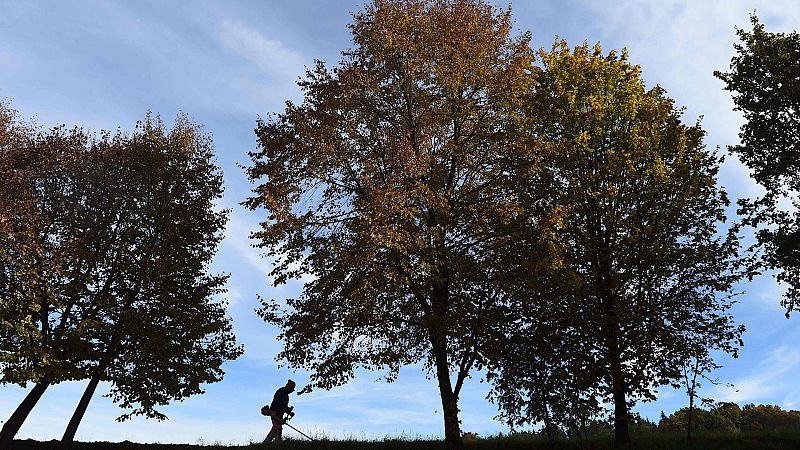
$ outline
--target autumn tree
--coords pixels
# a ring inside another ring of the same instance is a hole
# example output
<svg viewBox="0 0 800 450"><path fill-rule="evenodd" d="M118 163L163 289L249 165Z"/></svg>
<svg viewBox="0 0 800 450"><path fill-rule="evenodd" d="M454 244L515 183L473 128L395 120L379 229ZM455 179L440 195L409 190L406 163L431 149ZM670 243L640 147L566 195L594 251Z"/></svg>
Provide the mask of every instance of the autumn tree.
<svg viewBox="0 0 800 450"><path fill-rule="evenodd" d="M179 117L174 128L168 131L159 120L147 117L131 135L106 133L92 140L80 131L74 146L53 145L52 137L33 147L28 179L37 211L48 219L35 236L48 251L41 259L48 260L51 253L61 255L58 276L46 279L42 284L51 294L36 312L37 333L22 342L3 340L8 363L4 368L4 380L23 384L29 380L38 381L32 392L40 396L50 383L70 379L90 379L62 440L64 448L69 447L78 425L100 380L112 382L111 398L129 411L120 420L139 414L164 419L155 407L202 392L202 384L222 379L221 363L240 355L222 302L214 298L223 291L226 276L207 274L208 265L222 236L227 212L214 210L213 202L222 196L222 175L214 163L212 141L184 117ZM10 441L38 399L23 402L4 427L4 438ZM26 352L35 347L50 353L45 366L32 363ZM24 323L29 312L22 310L15 312ZM23 299L34 293L15 291L16 296Z"/></svg>
<svg viewBox="0 0 800 450"><path fill-rule="evenodd" d="M172 130L167 130L161 121L148 116L130 136L119 134L95 147L93 156L101 169L94 173L91 195L101 194L102 200L95 207L104 221L87 228L87 236L76 237L92 246L86 254L105 258L112 252L115 261L102 271L108 275L86 293L92 297L89 318L94 322L85 332L92 337L91 357L86 369L90 381L62 438L63 447L68 447L99 381L112 382L110 397L122 407L133 409L118 419L125 420L135 415L143 415L161 420L166 418L155 407L203 392L202 384L220 381L224 374L221 365L241 354L225 311L225 303L214 298L224 291L227 276L208 274L208 267L223 236L228 211L217 211L213 203L223 196L222 173L214 162L213 146L210 138L184 116L179 116Z"/></svg>
<svg viewBox="0 0 800 450"><path fill-rule="evenodd" d="M458 397L470 371L486 362L482 350L492 332L505 324L503 295L496 286L504 271L495 263L500 248L506 247L520 211L507 180L519 154L530 155L528 132L521 127L522 94L529 90L532 55L527 34L512 38L511 14L480 0L440 1L374 1L355 15L351 28L354 45L333 70L318 61L300 84L304 93L303 104L288 103L284 112L257 123L258 150L250 154L253 164L246 172L257 185L247 207L267 212L261 229L252 235L274 260L275 284L303 276L307 281L301 295L281 307L277 300L264 301L260 313L266 321L279 327L285 345L278 357L291 367L309 369L312 379L306 390L339 386L353 377L356 368L386 370L388 380L393 380L401 366L421 362L438 381L448 448L462 448L458 415Z"/></svg>
<svg viewBox="0 0 800 450"><path fill-rule="evenodd" d="M800 85L800 34L767 32L756 16L751 16L752 31L737 29L740 43L734 44L737 54L731 59L730 72L714 72L716 76L726 83L725 89L732 92L736 110L743 112L745 122L739 134L742 143L729 147L752 172L752 176L767 190L761 198L740 200L740 213L746 216L745 224L755 227L757 240L763 250L763 264L769 269L778 269L777 280L788 285L788 289L782 301L787 310L787 319L791 312L800 308L800 198Z"/></svg>
<svg viewBox="0 0 800 450"><path fill-rule="evenodd" d="M517 183L524 189L538 189L542 185L549 186L560 218L552 226L566 285L562 309L572 317L565 347L580 352L570 371L579 378L592 377L588 385L612 404L616 447L628 446L630 407L638 399L655 399L655 387L676 381L693 340L701 337L709 347L733 353L742 332L727 312L731 302L731 286L740 276L737 238L733 233L719 234L728 200L716 180L720 159L702 145L704 133L699 124L686 125L681 122L681 111L659 86L646 90L639 67L628 63L626 52L603 54L600 46L581 45L571 49L562 41L550 51L541 51L537 84L532 87L527 117L544 155L536 179ZM511 372L525 383L526 371Z"/></svg>
<svg viewBox="0 0 800 450"><path fill-rule="evenodd" d="M0 434L0 448L7 447L31 410L51 384L81 378L80 368L81 360L73 350L80 347L79 329L69 320L77 302L63 293L70 286L64 283L63 272L67 264L66 251L70 244L69 231L60 226L59 218L71 214L66 197L44 189L44 182L57 178L68 161L74 161L86 144L87 136L79 129L67 130L62 127L43 132L33 129L5 128L4 131L13 130L13 139L4 139L0 152L0 176L3 182L0 191L0 203L3 209L4 226L0 232L0 371L0 382L24 386L33 381L33 387L4 425ZM63 186L67 192L73 186Z"/></svg>

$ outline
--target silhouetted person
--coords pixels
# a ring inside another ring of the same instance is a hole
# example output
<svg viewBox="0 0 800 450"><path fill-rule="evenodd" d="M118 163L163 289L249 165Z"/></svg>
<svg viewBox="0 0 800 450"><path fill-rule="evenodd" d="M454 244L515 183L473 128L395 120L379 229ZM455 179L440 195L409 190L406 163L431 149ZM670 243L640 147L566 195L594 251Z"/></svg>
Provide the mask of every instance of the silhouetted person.
<svg viewBox="0 0 800 450"><path fill-rule="evenodd" d="M284 415L294 416L293 407L288 407L289 399L289 394L295 390L296 383L290 379L285 386L280 388L275 393L270 408L270 415L272 423L272 427L264 442L266 443L274 440L278 441L282 441L282 426L285 422Z"/></svg>

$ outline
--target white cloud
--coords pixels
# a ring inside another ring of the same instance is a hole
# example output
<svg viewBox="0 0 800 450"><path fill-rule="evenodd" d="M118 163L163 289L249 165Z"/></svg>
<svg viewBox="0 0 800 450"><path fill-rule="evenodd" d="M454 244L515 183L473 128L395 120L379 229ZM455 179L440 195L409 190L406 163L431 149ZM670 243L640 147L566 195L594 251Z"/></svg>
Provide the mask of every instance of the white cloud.
<svg viewBox="0 0 800 450"><path fill-rule="evenodd" d="M703 115L703 126L708 132L707 145L723 148L739 143L738 132L743 120L740 112L734 111L730 92L723 90L724 83L713 76L715 70L727 70L734 52L733 44L738 41L734 27L749 29L749 14L755 11L770 31L788 31L800 28L800 11L795 0L760 1L746 0L669 0L626 2L607 0L581 0L580 5L593 16L593 25L600 33L588 40L600 40L607 49L625 47L629 49L632 62L642 65L643 75L649 85L660 84L677 103L687 107L686 121L690 122ZM752 196L761 192L760 188L749 176L747 169L734 158L730 158L720 174L720 180L734 198Z"/></svg>
<svg viewBox="0 0 800 450"><path fill-rule="evenodd" d="M253 246L253 242L250 238L250 234L256 230L256 224L252 223L236 212L233 212L226 227L225 237L221 245L227 249L230 249L232 254L241 258L247 263L250 268L258 272L266 279L271 280L272 261L264 257L261 250Z"/></svg>
<svg viewBox="0 0 800 450"><path fill-rule="evenodd" d="M751 370L752 374L738 379L733 382L734 387L722 386L717 386L715 398L722 401L730 401L738 403L764 401L775 394L786 390L788 386L787 374L800 364L800 350L788 348L785 344L770 351L764 359Z"/></svg>
<svg viewBox="0 0 800 450"><path fill-rule="evenodd" d="M304 73L304 66L306 59L302 54L288 47L279 40L270 39L239 21L226 20L222 23L220 34L222 42L229 48L257 67L272 78L273 82L282 83L292 82Z"/></svg>

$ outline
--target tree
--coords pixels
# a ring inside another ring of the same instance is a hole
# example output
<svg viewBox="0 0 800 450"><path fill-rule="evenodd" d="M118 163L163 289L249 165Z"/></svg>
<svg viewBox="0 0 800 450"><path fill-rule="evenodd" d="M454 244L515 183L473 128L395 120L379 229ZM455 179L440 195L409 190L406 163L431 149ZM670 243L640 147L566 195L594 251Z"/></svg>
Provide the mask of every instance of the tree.
<svg viewBox="0 0 800 450"><path fill-rule="evenodd" d="M723 414L721 414L715 409L707 410L695 407L692 413L691 428L692 432L733 433L737 432L738 430L734 422ZM689 408L685 407L666 417L663 413L658 425L658 431L663 432L677 433L684 432L689 428Z"/></svg>
<svg viewBox="0 0 800 450"><path fill-rule="evenodd" d="M761 405L747 404L741 409L740 424L742 431L794 431L800 429L800 412L792 410L786 411L775 405Z"/></svg>
<svg viewBox="0 0 800 450"><path fill-rule="evenodd" d="M96 249L89 254L108 256L100 250L105 243L115 256L115 261L104 268L110 275L104 279L100 293L91 299L93 327L86 331L92 335L91 363L87 366L90 382L62 438L63 447L68 447L99 381L112 382L111 398L122 407L134 409L118 419L125 420L135 415L166 419L154 407L203 392L202 384L220 381L225 374L220 365L241 355L225 311L225 303L213 299L223 292L227 276L211 275L206 272L224 232L227 211L214 211L214 202L222 196L222 174L213 161L213 144L201 129L180 115L173 129L168 131L160 120L148 116L131 136L120 135L96 148L99 170L92 186L94 195L105 186L111 186L102 195L102 211L111 212L112 220L99 223L89 232ZM126 180L115 185L111 180Z"/></svg>
<svg viewBox="0 0 800 450"><path fill-rule="evenodd" d="M211 140L184 117L179 117L173 130L167 132L160 120L147 117L132 135L105 133L100 138L77 140L68 152L63 145L35 146L28 180L38 212L48 220L45 227L37 230L37 239L48 251L42 259L48 261L50 253L60 255L59 273L42 284L54 293L38 310L40 337L23 342L5 341L9 363L3 370L4 380L19 382L41 378L32 392L43 392L50 383L65 380L54 367L70 367L69 378L91 380L61 441L68 448L99 381L112 382L111 397L123 407L133 409L118 420L140 414L163 419L156 406L202 392L201 384L219 381L222 377L221 363L240 354L222 303L213 297L222 292L227 277L207 274L207 268L221 237L226 219L226 211L214 211L213 202L222 196L222 177L214 163ZM4 438L10 441L39 397L30 402L23 402L4 428ZM28 347L38 347L55 355L33 375L19 371L29 366ZM28 293L17 290L12 293L23 299ZM39 158L44 150L52 151L48 158Z"/></svg>
<svg viewBox="0 0 800 450"><path fill-rule="evenodd" d="M675 386L682 385L686 390L689 402L686 425L687 440L691 440L694 427L694 419L696 408L696 402L699 398L701 403L709 405L715 403L712 399L700 397L699 391L704 381L717 385L723 384L729 387L734 385L721 382L718 378L711 378L710 373L722 367L713 358L710 351L716 349L715 342L706 342L703 335L689 338L684 361L680 369L681 373L681 380ZM731 348L729 352L738 357L738 348Z"/></svg>
<svg viewBox="0 0 800 450"><path fill-rule="evenodd" d="M504 271L495 263L500 249L509 246L519 208L508 187L508 175L530 141L521 125L521 95L529 88L532 57L528 34L511 38L511 14L480 0L446 1L375 1L355 15L351 28L355 48L343 53L343 59L333 71L319 61L300 84L305 95L302 105L288 103L284 112L257 123L258 151L250 154L254 164L246 170L250 179L259 183L245 205L268 214L254 238L276 260L273 272L276 285L305 275L307 281L299 298L288 299L285 309L276 301L264 301L260 313L266 321L279 327L285 345L278 357L290 366L311 370L311 382L304 390L328 388L348 382L357 367L385 370L391 382L402 365L422 362L438 381L448 448L462 448L458 415L458 395L471 370L485 363L484 347L492 334L506 325L503 295L497 286Z"/></svg>
<svg viewBox="0 0 800 450"><path fill-rule="evenodd" d="M544 154L536 179L516 183L523 189L536 190L549 185L557 210L563 211L552 227L567 285L562 309L574 318L566 347L581 353L570 373L593 378L588 384L614 405L615 447L628 446L630 407L637 399L655 399L655 387L678 379L686 348L696 339L732 353L742 332L727 312L732 284L741 277L737 237L732 233L718 235L728 201L716 178L720 160L702 144L704 133L699 124L691 126L681 123L679 110L660 87L646 90L638 67L628 63L626 52L603 54L599 44L593 48L585 44L572 49L560 41L549 51L540 51L540 73L530 95L527 116Z"/></svg>
<svg viewBox="0 0 800 450"><path fill-rule="evenodd" d="M25 385L32 381L34 386L3 426L0 436L0 448L6 448L32 409L50 384L81 378L80 359L73 350L79 348L78 328L71 325L71 314L77 302L63 291L71 285L62 284L64 270L67 264L66 250L74 243L59 219L71 215L66 195L60 196L46 183L58 179L68 161L74 161L86 143L86 135L79 129L67 130L60 126L45 133L31 128L24 129L13 128L14 138L3 141L0 173L5 189L0 188L0 203L4 208L4 226L0 233L0 356L1 382ZM68 192L72 186L65 186L62 192Z"/></svg>
<svg viewBox="0 0 800 450"><path fill-rule="evenodd" d="M800 34L793 32L789 34L767 32L754 14L751 18L753 31L736 29L742 43L734 44L737 54L732 58L729 73L715 71L714 75L726 83L725 89L732 92L736 110L743 112L745 120L739 135L742 143L729 147L751 171L756 181L766 188L765 196L751 200L740 200L740 212L746 216L744 224L756 227L758 243L764 251L763 264L769 269L778 269L777 280L789 285L782 301L787 310L786 316L799 308L800 290L800 197L796 196L800 188ZM785 204L791 204L790 209L781 207Z"/></svg>
<svg viewBox="0 0 800 450"><path fill-rule="evenodd" d="M517 302L520 309L513 316L515 321L506 328L506 332L499 344L500 349L488 363L487 379L492 385L491 399L497 404L500 410L499 418L509 425L511 429L531 423L542 423L542 430L549 441L553 441L561 428L569 435L584 439L588 439L590 422L602 415L603 410L597 399L598 395L590 377L582 376L589 372L578 368L588 360L581 357L591 351L588 347L578 348L571 337L574 327L570 322L572 318L563 302L565 298L564 292L558 293L551 289L560 283L553 279L549 279L536 288L550 287L545 295L531 299L520 295L511 298L524 298L525 302ZM531 275L519 273L510 278L519 280Z"/></svg>

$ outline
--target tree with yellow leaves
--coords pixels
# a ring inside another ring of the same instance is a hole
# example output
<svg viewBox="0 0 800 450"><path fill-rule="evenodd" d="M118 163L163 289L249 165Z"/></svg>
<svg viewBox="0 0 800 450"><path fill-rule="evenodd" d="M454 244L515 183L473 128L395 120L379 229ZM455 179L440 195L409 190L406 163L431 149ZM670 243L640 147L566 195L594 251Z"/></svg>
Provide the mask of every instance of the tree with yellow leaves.
<svg viewBox="0 0 800 450"><path fill-rule="evenodd" d="M543 157L535 178L519 179L523 191L540 192L542 185L548 186L554 209L562 212L551 229L559 251L562 277L556 286L547 287L553 298L530 308L528 324L542 316L537 312L560 307L568 316L556 337L575 378L573 383L613 403L616 447L628 446L630 406L640 399L654 399L657 386L678 383L684 361L691 357L706 358L713 349L735 354L744 327L736 325L727 311L732 301L732 286L743 274L737 236L724 230L725 210L729 202L717 180L720 158L704 146L701 126L681 123L681 111L659 86L646 90L639 67L628 63L626 52L604 54L599 46L581 45L573 48L560 41L549 51L540 51L540 62L526 115ZM526 382L527 374L540 373L522 364L506 373L510 388L536 385ZM533 399L558 398L536 394Z"/></svg>

